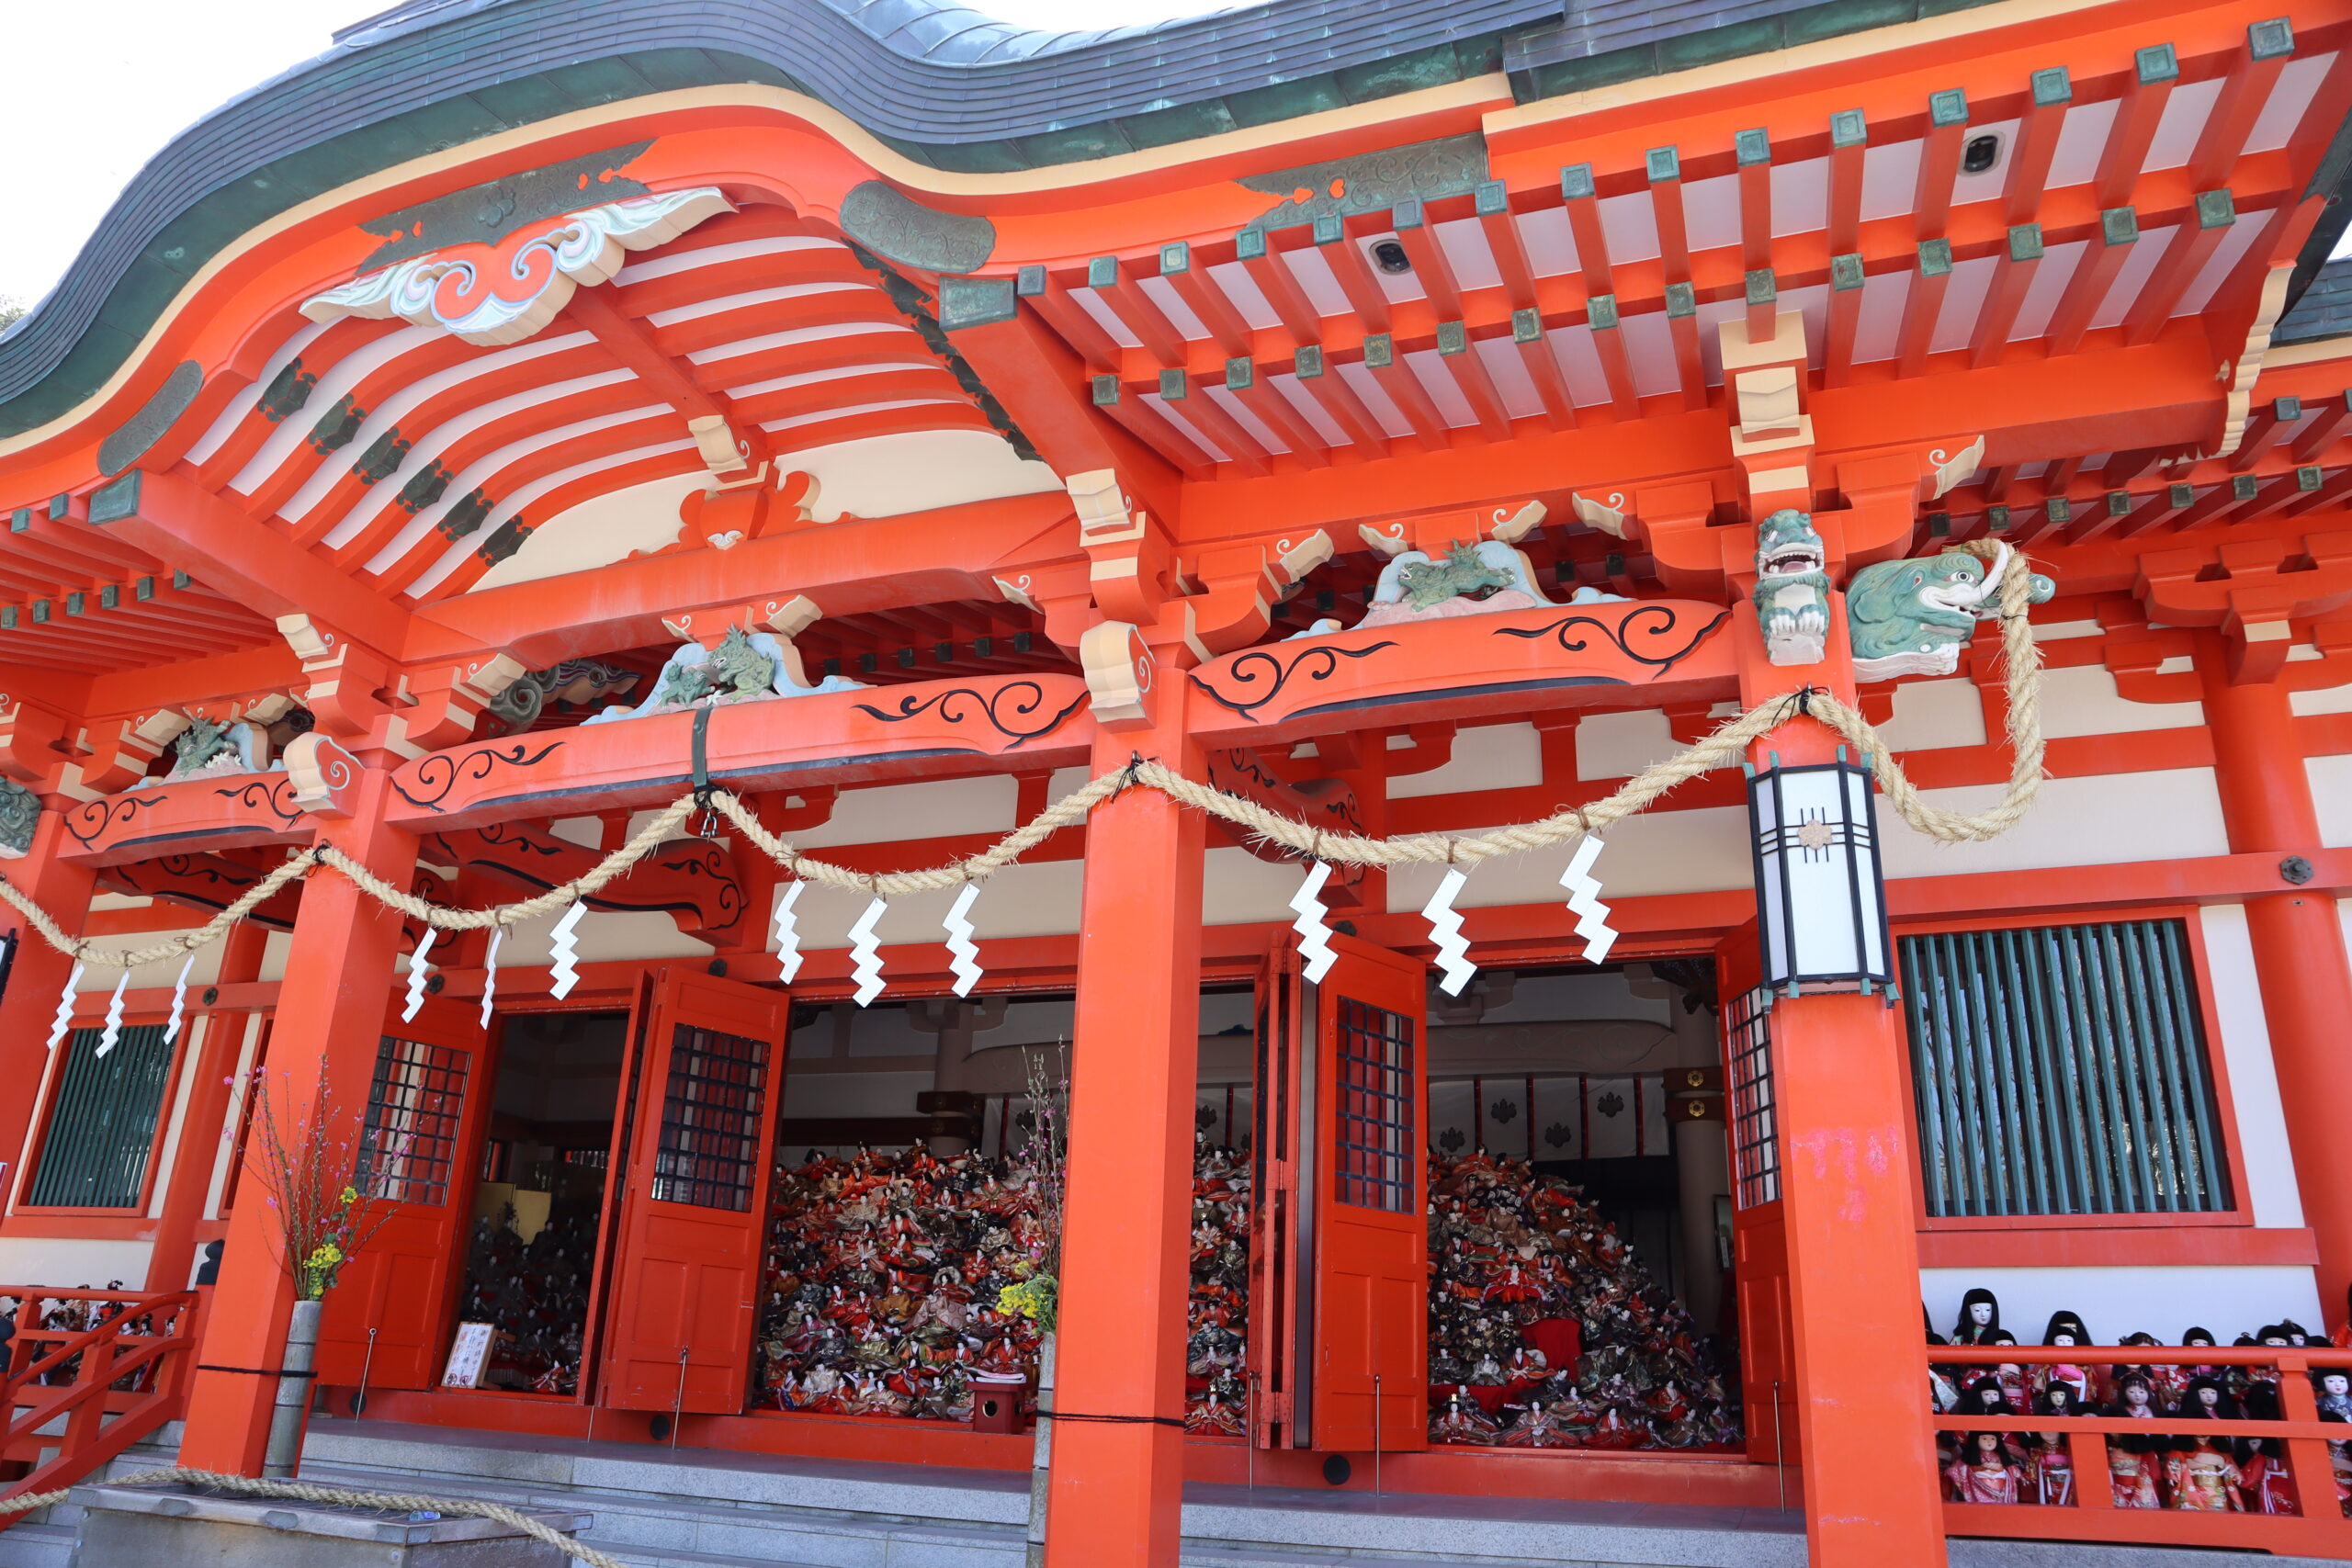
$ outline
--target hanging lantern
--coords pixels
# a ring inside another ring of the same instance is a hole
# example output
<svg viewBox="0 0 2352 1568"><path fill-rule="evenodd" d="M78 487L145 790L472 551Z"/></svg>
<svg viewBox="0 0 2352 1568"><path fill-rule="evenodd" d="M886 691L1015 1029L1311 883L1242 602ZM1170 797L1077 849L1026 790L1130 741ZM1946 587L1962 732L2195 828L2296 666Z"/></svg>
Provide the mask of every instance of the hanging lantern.
<svg viewBox="0 0 2352 1568"><path fill-rule="evenodd" d="M1778 765L1748 775L1763 987L1793 996L1802 988L1861 991L1893 987L1890 947L1870 770L1847 762L1841 747L1837 762L1792 767Z"/></svg>

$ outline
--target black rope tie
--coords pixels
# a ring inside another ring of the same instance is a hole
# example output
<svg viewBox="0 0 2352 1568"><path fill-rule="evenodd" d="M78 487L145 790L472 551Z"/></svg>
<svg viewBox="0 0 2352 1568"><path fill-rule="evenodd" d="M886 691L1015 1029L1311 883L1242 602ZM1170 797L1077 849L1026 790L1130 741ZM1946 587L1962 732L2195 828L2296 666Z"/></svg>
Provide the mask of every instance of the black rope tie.
<svg viewBox="0 0 2352 1568"><path fill-rule="evenodd" d="M1121 793L1138 787L1139 772L1145 761L1139 751L1132 751L1130 762L1125 770L1125 779L1121 786Z"/></svg>
<svg viewBox="0 0 2352 1568"><path fill-rule="evenodd" d="M1035 1413L1037 1419L1112 1425L1154 1425L1183 1428L1185 1424L1182 1418L1158 1416L1104 1415L1040 1410Z"/></svg>
<svg viewBox="0 0 2352 1568"><path fill-rule="evenodd" d="M313 1371L251 1369L207 1364L198 1364L198 1371L274 1378L316 1379L320 1374Z"/></svg>
<svg viewBox="0 0 2352 1568"><path fill-rule="evenodd" d="M704 812L716 811L711 798L712 785L708 773L707 750L707 731L713 708L706 706L696 709L691 731L691 761L693 795L697 805Z"/></svg>

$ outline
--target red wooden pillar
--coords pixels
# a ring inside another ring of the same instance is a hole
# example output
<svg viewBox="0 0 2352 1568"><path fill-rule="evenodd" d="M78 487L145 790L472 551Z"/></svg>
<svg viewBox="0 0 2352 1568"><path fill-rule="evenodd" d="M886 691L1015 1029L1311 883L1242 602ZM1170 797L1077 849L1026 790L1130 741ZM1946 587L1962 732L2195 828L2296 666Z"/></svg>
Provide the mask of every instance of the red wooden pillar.
<svg viewBox="0 0 2352 1568"><path fill-rule="evenodd" d="M205 1217L205 1203L219 1156L234 1074L252 1016L249 1012L208 1013L200 1022L202 1036L189 1098L182 1121L173 1168L165 1176L164 1200L145 1278L147 1290L179 1290L187 1285L196 1247L196 1229ZM224 986L255 981L266 949L267 929L247 921L231 929L216 979Z"/></svg>
<svg viewBox="0 0 2352 1568"><path fill-rule="evenodd" d="M30 1157L27 1136L43 1077L43 1050L73 963L14 910L0 906L6 925L17 932L18 943L5 995L0 997L0 1048L6 1050L6 1071L0 1071L0 1158L8 1162L7 1180L0 1185L0 1199L17 1182L19 1160ZM8 881L37 902L71 935L83 932L95 884L94 868L59 859L59 848L74 843L64 829L64 812L77 803L66 797L46 796L27 856L0 865Z"/></svg>
<svg viewBox="0 0 2352 1568"><path fill-rule="evenodd" d="M1937 1568L1947 1561L1920 1335L1914 1151L1906 1126L1903 1014L1880 996L1806 994L1776 1001L1770 1018L1775 1100L1781 1134L1781 1175L1804 1494L1812 1568ZM1838 599L1824 662L1787 669L1770 664L1751 604L1736 607L1744 703L1750 705L1810 684L1855 701L1842 598ZM1831 730L1803 717L1767 735L1750 751L1757 767L1831 761L1840 742Z"/></svg>
<svg viewBox="0 0 2352 1568"><path fill-rule="evenodd" d="M2338 1116L2344 1020L2352 1017L2352 966L2334 896L2296 889L2280 873L2278 891L2247 899L2245 908L2303 1213L2318 1245L2318 1290L2331 1328L2346 1323L2347 1286L2352 1286L2352 1140L2343 1137ZM2195 656L2214 754L2216 783L2233 852L2307 855L2322 843L2302 750L2296 740L2288 689L2273 682L2232 684L2226 645L2221 633L2199 632Z"/></svg>
<svg viewBox="0 0 2352 1568"><path fill-rule="evenodd" d="M334 870L311 872L303 892L277 1002L270 1062L256 1092L269 1092L286 1140L298 1140L320 1089L347 1146L354 1146L386 1017L401 932L401 919ZM283 1342L294 1295L281 1259L276 1212L266 1201L262 1169L263 1136L256 1120L225 1243L219 1284L210 1304L199 1361L222 1370L199 1372L191 1400L180 1460L185 1466L259 1475ZM405 887L413 872L416 839L384 823L390 776L379 768L363 771L349 819L326 824L322 836L389 881Z"/></svg>
<svg viewBox="0 0 2352 1568"><path fill-rule="evenodd" d="M1184 1360L1198 1013L1204 819L1155 791L1139 788L1096 808L1088 829L1071 1067L1072 1088L1055 1405L1064 1411L1154 1420L1070 1423L1054 1435L1046 1561L1050 1568L1176 1568L1181 1509ZM1155 728L1100 735L1092 762L1096 775L1125 766L1136 752L1198 778L1204 768L1185 728L1187 683L1179 677L1163 684Z"/></svg>

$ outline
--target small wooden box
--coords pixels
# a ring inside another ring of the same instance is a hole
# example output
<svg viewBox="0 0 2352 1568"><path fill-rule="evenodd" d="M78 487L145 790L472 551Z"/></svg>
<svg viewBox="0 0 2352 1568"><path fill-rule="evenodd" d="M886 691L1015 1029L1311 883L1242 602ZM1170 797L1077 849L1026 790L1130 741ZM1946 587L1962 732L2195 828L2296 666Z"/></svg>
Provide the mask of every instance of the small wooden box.
<svg viewBox="0 0 2352 1568"><path fill-rule="evenodd" d="M971 1378L972 1405L971 1426L975 1432L1018 1436L1027 1428L1023 1414L1023 1399L1029 1382L1025 1376L978 1375Z"/></svg>

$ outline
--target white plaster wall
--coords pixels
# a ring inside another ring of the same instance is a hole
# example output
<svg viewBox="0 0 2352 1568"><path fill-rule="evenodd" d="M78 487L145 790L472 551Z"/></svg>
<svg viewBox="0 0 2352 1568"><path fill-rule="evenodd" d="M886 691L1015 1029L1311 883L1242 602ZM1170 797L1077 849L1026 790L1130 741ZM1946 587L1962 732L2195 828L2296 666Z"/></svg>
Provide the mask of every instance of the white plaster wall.
<svg viewBox="0 0 2352 1568"><path fill-rule="evenodd" d="M2129 863L2150 858L2183 859L2227 853L2226 832L2211 769L2199 768L2045 780L2033 808L2007 833L1988 842L1945 844L1915 831L1882 801L1879 811L1884 871L1890 878ZM1987 784L1922 792L1929 802L1948 809L1979 812L1999 803L2005 786Z"/></svg>
<svg viewBox="0 0 2352 1568"><path fill-rule="evenodd" d="M236 1082L223 1118L222 1132L213 1163L203 1210L205 1218L220 1218L232 1157L235 1150L235 1130L242 1124L243 1101L264 1024L259 1013L247 1018L237 1060Z"/></svg>
<svg viewBox="0 0 2352 1568"><path fill-rule="evenodd" d="M2177 1344L2188 1327L2205 1327L2224 1346L2238 1335L2289 1317L2312 1329L2324 1324L2312 1269L2296 1266L2182 1267L1922 1269L1921 1294L1937 1332L1949 1336L1965 1291L1980 1286L1995 1292L2003 1325L2023 1343L2037 1342L2054 1311L2075 1310L2098 1344L2115 1344L2130 1333L2145 1330L2167 1344Z"/></svg>
<svg viewBox="0 0 2352 1568"><path fill-rule="evenodd" d="M1078 931L1083 862L1070 860L1015 863L989 878L969 914L978 940L1069 933ZM796 907L798 931L805 950L844 949L850 945L849 930L866 908L866 896L838 891L820 886L804 894ZM945 942L942 922L957 894L952 890L892 897L876 929L882 944ZM774 951L772 910L768 948Z"/></svg>
<svg viewBox="0 0 2352 1568"><path fill-rule="evenodd" d="M1736 807L1646 812L1611 827L1592 873L1603 882L1603 898L1747 887L1752 881L1752 861L1746 807ZM1565 846L1547 852L1498 857L1477 867L1455 901L1458 908L1564 902L1566 896L1557 882L1571 852ZM1392 912L1419 911L1432 895L1446 868L1418 864L1395 867L1390 871L1388 908Z"/></svg>
<svg viewBox="0 0 2352 1568"><path fill-rule="evenodd" d="M187 958L183 954L130 970L128 989L171 987ZM199 950L188 978L191 988L210 985L217 977L225 943L215 942ZM123 973L114 968L93 965L85 966L75 985L76 992L112 991ZM159 931L103 939L107 947L119 949L147 945L176 932Z"/></svg>
<svg viewBox="0 0 2352 1568"><path fill-rule="evenodd" d="M1890 722L1881 727L1881 734L1896 752L1984 745L1986 739L1983 700L1973 681L1956 678L1905 682L1895 686Z"/></svg>
<svg viewBox="0 0 2352 1568"><path fill-rule="evenodd" d="M1504 789L1534 786L1543 783L1539 734L1532 724L1524 722L1466 728L1456 732L1451 759L1439 768L1390 779L1387 793L1391 799L1437 795L1469 790Z"/></svg>
<svg viewBox="0 0 2352 1568"><path fill-rule="evenodd" d="M2305 768L2313 803L2323 847L2352 847L2352 754L2340 754L2305 758Z"/></svg>
<svg viewBox="0 0 2352 1568"><path fill-rule="evenodd" d="M2352 682L2333 687L2293 693L2290 695L2290 710L2297 716L2333 714L2352 712Z"/></svg>
<svg viewBox="0 0 2352 1568"><path fill-rule="evenodd" d="M2100 664L2045 670L2041 701L2044 736L2050 739L2192 728L2204 723L2201 703L2145 704L2128 701L2120 695L2115 676Z"/></svg>
<svg viewBox="0 0 2352 1568"><path fill-rule="evenodd" d="M127 1289L143 1289L153 1243L53 1238L0 1237L0 1285L43 1286L53 1289L105 1289L110 1280L119 1280Z"/></svg>
<svg viewBox="0 0 2352 1568"><path fill-rule="evenodd" d="M586 963L628 959L704 958L713 951L711 945L684 933L670 915L657 911L590 911L583 914L575 931L578 962ZM498 946L496 968L545 966L552 962L552 931L565 911L560 910L512 925ZM408 971L410 953L400 954L396 970L403 975Z"/></svg>
<svg viewBox="0 0 2352 1568"><path fill-rule="evenodd" d="M905 840L968 833L1004 833L1015 827L1018 783L1010 774L943 781L931 781L843 790L826 823L784 835L789 842L801 849Z"/></svg>
<svg viewBox="0 0 2352 1568"><path fill-rule="evenodd" d="M1287 923L1295 917L1286 903L1299 886L1304 871L1300 864L1265 861L1243 849L1230 846L1211 848L1205 855L1202 923L1213 926L1278 920ZM1334 918L1346 918L1344 909Z"/></svg>
<svg viewBox="0 0 2352 1568"><path fill-rule="evenodd" d="M2248 1200L2257 1226L2298 1227L2304 1224L2245 908L2237 905L2216 905L2199 910L2212 1003L2221 1033L2220 1048L2235 1111L2239 1148L2245 1172Z"/></svg>
<svg viewBox="0 0 2352 1568"><path fill-rule="evenodd" d="M1596 713L1581 716L1574 736L1578 780L1601 780L1630 777L1657 762L1673 756L1682 749L1671 737L1668 718L1662 711L1645 708Z"/></svg>
<svg viewBox="0 0 2352 1568"><path fill-rule="evenodd" d="M291 942L291 932L271 931L266 939L264 954L256 975L257 980L264 982L283 981Z"/></svg>

